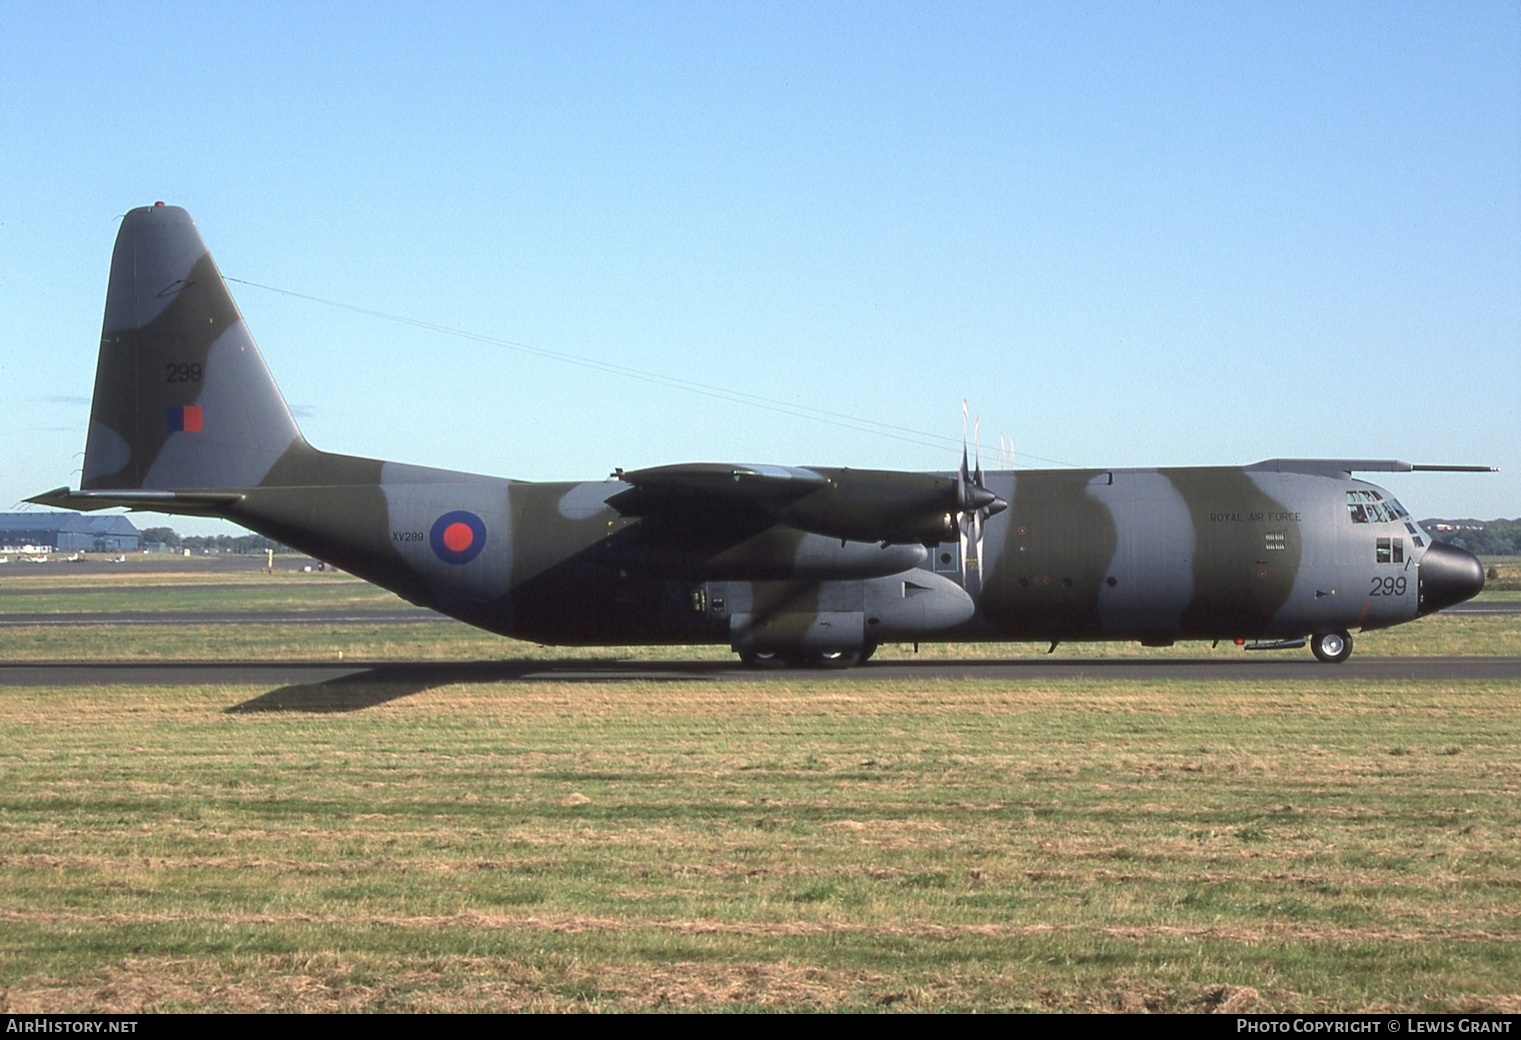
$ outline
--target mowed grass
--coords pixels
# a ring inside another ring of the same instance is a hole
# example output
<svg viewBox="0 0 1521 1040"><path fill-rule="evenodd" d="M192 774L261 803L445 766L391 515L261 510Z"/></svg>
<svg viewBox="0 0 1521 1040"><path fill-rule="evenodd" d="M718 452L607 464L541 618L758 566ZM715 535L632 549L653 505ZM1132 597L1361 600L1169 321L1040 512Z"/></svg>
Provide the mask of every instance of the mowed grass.
<svg viewBox="0 0 1521 1040"><path fill-rule="evenodd" d="M1506 592L1514 596L1521 588L1521 557L1513 556L1491 556L1482 558L1486 573L1486 589L1495 592Z"/></svg>
<svg viewBox="0 0 1521 1040"><path fill-rule="evenodd" d="M1292 684L879 681L866 671L821 679L782 674L763 681L515 682L295 691L341 711L269 710L299 700L261 687L2 688L0 697L0 1010L11 1012L189 1010L912 1010L1521 1011L1521 733L1514 682L1364 684L1327 678Z"/></svg>
<svg viewBox="0 0 1521 1040"><path fill-rule="evenodd" d="M288 564L272 573L252 571L142 573L133 570L107 574L70 572L66 564L57 566L45 576L36 576L36 571L0 580L0 615L90 613L125 611L143 613L202 611L395 610L410 606L394 594L353 576L328 572L301 573Z"/></svg>
<svg viewBox="0 0 1521 1040"><path fill-rule="evenodd" d="M0 1010L1069 1010L1521 1010L1517 942L1521 913L1521 756L1515 683L1363 684L1324 677L1306 685L883 681L866 669L841 676L458 684L0 689ZM0 627L0 660L433 660L731 657L727 648L544 649L452 624L184 624ZM180 574L82 577L7 577L0 611L395 609L398 599L344 575ZM1442 616L1357 638L1357 654L1515 654L1521 616ZM1067 645L1057 656L1235 656L1235 646ZM926 657L1011 657L1044 653L1044 645L922 646ZM884 646L880 658L912 655L911 646Z"/></svg>

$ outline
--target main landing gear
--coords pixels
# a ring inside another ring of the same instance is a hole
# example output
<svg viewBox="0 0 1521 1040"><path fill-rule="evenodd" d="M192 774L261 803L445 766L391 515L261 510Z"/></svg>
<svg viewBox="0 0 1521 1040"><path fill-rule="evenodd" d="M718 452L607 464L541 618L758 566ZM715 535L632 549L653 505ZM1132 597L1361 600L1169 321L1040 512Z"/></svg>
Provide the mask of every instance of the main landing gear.
<svg viewBox="0 0 1521 1040"><path fill-rule="evenodd" d="M739 652L740 660L746 667L758 670L779 670L785 668L801 668L827 670L841 670L850 668L869 659L876 649L875 645L870 645L859 651L836 650L832 651L802 651L748 650Z"/></svg>
<svg viewBox="0 0 1521 1040"><path fill-rule="evenodd" d="M1342 663L1352 655L1353 641L1351 636L1346 630L1312 635L1310 641L1312 652L1319 661L1326 663Z"/></svg>

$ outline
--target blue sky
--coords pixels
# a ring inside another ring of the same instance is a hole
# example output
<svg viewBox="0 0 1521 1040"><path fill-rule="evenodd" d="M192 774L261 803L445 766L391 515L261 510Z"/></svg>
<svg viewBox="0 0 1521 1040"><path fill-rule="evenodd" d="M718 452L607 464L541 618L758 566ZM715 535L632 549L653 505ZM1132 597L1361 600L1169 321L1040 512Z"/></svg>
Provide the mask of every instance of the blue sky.
<svg viewBox="0 0 1521 1040"><path fill-rule="evenodd" d="M191 210L225 275L455 330L463 336L387 321L242 284L233 292L309 439L320 448L529 479L600 479L612 469L701 460L948 470L958 461L963 397L980 418L985 462L1011 437L1020 465L1232 465L1275 456L1379 457L1501 465L1500 475L1380 477L1418 515L1521 516L1521 6L1515 3L483 4L33 4L0 0L0 476L0 507L78 478L111 243L122 212L160 198ZM716 396L565 363L510 343L724 389ZM842 416L895 426L900 436L841 427Z"/></svg>

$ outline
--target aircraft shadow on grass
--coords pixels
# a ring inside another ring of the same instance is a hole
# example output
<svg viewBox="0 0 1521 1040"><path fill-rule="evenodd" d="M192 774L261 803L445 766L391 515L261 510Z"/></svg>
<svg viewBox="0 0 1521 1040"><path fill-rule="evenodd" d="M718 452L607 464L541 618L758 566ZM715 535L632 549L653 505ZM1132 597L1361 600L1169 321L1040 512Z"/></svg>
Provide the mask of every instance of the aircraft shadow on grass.
<svg viewBox="0 0 1521 1040"><path fill-rule="evenodd" d="M225 709L228 714L275 712L336 713L359 711L448 685L508 682L525 683L679 683L754 680L754 674L727 661L665 661L584 659L447 662L404 662L363 665L354 671L313 682L288 684ZM1245 663L1266 666L1269 660L1190 658L991 658L953 661L931 659L884 662L868 670L890 669L911 675L950 667L973 678L979 668L1036 672L1075 669L1097 673L1143 670L1236 671ZM817 678L860 679L860 674L822 671L814 673Z"/></svg>
<svg viewBox="0 0 1521 1040"><path fill-rule="evenodd" d="M275 712L336 713L358 711L448 685L505 682L546 682L611 683L637 678L643 682L693 682L733 669L729 662L687 662L659 664L652 670L650 662L611 661L604 659L545 661L540 660L455 662L414 662L378 664L317 682L288 684L224 710L229 714Z"/></svg>

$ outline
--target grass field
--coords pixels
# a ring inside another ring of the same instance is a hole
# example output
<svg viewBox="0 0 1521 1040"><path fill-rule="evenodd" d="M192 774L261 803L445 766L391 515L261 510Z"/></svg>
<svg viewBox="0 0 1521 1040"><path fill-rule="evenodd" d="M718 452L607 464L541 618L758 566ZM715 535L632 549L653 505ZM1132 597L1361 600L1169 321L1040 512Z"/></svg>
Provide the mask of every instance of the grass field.
<svg viewBox="0 0 1521 1040"><path fill-rule="evenodd" d="M1521 557L1513 556L1493 556L1481 558L1486 571L1486 588L1491 591L1516 593L1521 590Z"/></svg>
<svg viewBox="0 0 1521 1040"><path fill-rule="evenodd" d="M1521 1011L1521 731L1515 682L1369 684L1325 678L1299 683L876 681L866 670L828 678L782 674L766 681L500 681L391 689L334 684L288 692L253 686L0 689L0 1010L11 1012L191 1010L842 1010ZM520 656L527 648L439 625L375 627L418 631L396 654ZM237 624L195 632L207 655L279 654L283 633ZM1439 636L1446 646L1514 654L1517 638L1502 615ZM1359 639L1359 654L1383 638L1435 638L1446 617ZM324 639L358 641L348 627L284 652L303 657Z"/></svg>

